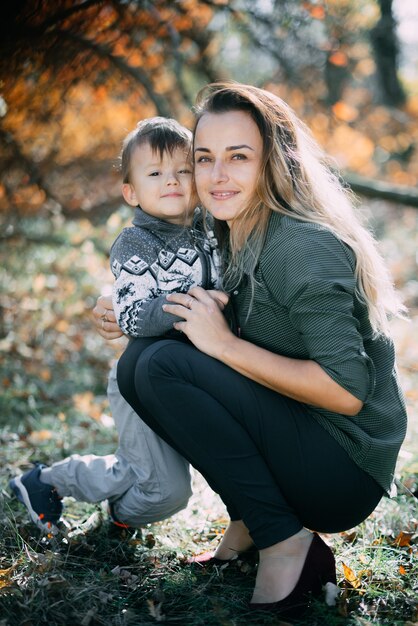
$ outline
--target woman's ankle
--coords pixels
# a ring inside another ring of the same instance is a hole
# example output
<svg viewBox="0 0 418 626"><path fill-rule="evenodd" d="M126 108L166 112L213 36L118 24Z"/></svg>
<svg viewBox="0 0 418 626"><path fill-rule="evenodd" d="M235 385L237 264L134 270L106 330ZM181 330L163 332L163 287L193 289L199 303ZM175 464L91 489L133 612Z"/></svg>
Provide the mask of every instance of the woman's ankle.
<svg viewBox="0 0 418 626"><path fill-rule="evenodd" d="M242 520L232 520L229 524L225 531L220 543L214 554L215 557L221 559L228 560L236 558L240 553L249 549L254 544L250 536L247 528Z"/></svg>
<svg viewBox="0 0 418 626"><path fill-rule="evenodd" d="M267 558L271 556L298 556L301 552L305 552L313 537L313 533L303 528L301 530L288 538L277 543L260 550L260 559Z"/></svg>

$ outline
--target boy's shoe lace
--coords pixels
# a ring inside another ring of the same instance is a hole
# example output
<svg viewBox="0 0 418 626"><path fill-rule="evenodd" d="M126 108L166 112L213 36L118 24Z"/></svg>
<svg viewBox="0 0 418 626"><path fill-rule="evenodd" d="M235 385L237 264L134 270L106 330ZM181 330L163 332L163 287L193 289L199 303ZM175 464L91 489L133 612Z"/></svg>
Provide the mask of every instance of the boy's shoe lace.
<svg viewBox="0 0 418 626"><path fill-rule="evenodd" d="M107 501L107 509L109 520L113 526L119 530L119 532L125 532L127 536L131 536L139 530L123 522L119 521L114 512L114 507L112 502Z"/></svg>
<svg viewBox="0 0 418 626"><path fill-rule="evenodd" d="M58 532L57 523L61 516L63 508L62 500L53 486L43 483L40 479L41 470L47 466L37 463L34 468L10 480L9 486L20 502L22 502L26 507L32 520L42 532L55 534Z"/></svg>

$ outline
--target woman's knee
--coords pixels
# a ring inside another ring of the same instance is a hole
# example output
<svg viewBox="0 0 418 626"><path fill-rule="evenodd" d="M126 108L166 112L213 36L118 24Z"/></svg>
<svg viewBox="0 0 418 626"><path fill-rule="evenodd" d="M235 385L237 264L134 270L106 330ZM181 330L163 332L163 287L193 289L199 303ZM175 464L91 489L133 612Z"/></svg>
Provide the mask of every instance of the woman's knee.
<svg viewBox="0 0 418 626"><path fill-rule="evenodd" d="M135 366L135 386L138 397L145 398L149 392L153 393L153 386L150 381L156 377L160 379L167 378L173 379L182 375L180 365L183 367L186 362L187 349L191 347L175 340L165 340L147 347L139 356Z"/></svg>

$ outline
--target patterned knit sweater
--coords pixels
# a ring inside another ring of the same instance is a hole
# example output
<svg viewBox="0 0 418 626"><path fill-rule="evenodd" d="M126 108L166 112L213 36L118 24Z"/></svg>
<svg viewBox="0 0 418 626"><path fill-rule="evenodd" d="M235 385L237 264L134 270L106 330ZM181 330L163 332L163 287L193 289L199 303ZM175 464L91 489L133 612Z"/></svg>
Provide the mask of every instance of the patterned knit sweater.
<svg viewBox="0 0 418 626"><path fill-rule="evenodd" d="M246 281L234 291L232 298L242 338L276 353L296 359L310 359L316 361L330 377L364 403L359 415L349 416L308 405L310 413L340 444L360 467L368 473L389 493L398 453L406 432L406 409L397 374L393 342L389 338L373 336L367 308L357 295L354 256L351 250L327 229L315 224L303 222L275 213L271 217L265 243L255 274L256 282L252 299L251 287ZM251 299L252 307L248 318Z"/></svg>
<svg viewBox="0 0 418 626"><path fill-rule="evenodd" d="M216 249L216 241L211 234L207 237L203 230L200 211L196 210L192 228L169 223L145 213L138 207L135 211L133 226L123 230L113 244L110 253L111 268L116 280L113 289L113 305L117 321L123 332L132 337L144 337L159 336L173 332L173 323L181 318L163 311L162 306L166 301L166 295L175 292L186 292L194 286L201 286L206 289L219 288L218 275L218 257Z"/></svg>

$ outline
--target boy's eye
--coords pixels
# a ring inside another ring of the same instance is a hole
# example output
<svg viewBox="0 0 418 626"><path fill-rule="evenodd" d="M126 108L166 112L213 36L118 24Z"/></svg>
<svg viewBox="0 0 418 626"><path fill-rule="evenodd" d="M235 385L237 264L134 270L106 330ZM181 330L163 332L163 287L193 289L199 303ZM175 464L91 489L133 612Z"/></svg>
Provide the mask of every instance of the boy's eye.
<svg viewBox="0 0 418 626"><path fill-rule="evenodd" d="M184 168L184 169L179 170L179 174L192 174L192 170L188 168Z"/></svg>
<svg viewBox="0 0 418 626"><path fill-rule="evenodd" d="M148 175L151 176L158 176L159 174L159 172L157 171L153 171L155 172L152 172Z"/></svg>

